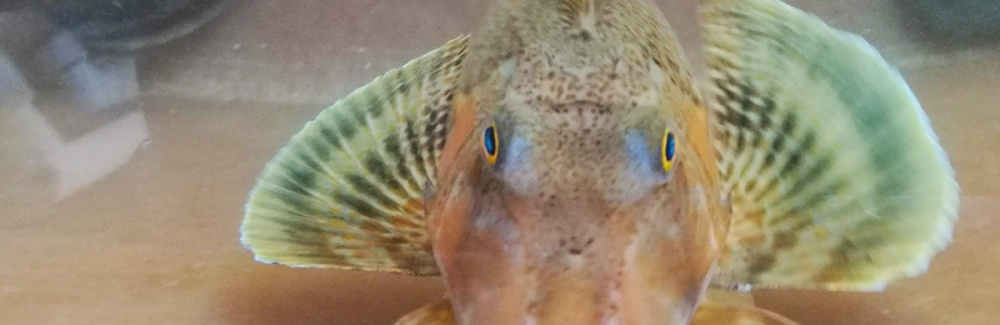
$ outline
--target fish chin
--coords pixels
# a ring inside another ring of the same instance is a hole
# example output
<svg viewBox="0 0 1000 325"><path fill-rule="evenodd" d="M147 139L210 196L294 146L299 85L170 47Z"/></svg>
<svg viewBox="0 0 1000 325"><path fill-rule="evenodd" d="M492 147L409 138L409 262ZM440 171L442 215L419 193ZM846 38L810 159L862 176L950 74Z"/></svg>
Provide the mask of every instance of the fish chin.
<svg viewBox="0 0 1000 325"><path fill-rule="evenodd" d="M462 236L450 239L451 245L435 245L446 281L454 312L460 324L560 325L565 324L594 325L687 324L703 292L714 252L709 252L711 245L699 245L695 240L707 239L697 222L678 217L683 210L669 204L673 201L647 197L627 206L611 206L602 200L549 201L500 191L478 196L466 217L453 220L455 233Z"/></svg>

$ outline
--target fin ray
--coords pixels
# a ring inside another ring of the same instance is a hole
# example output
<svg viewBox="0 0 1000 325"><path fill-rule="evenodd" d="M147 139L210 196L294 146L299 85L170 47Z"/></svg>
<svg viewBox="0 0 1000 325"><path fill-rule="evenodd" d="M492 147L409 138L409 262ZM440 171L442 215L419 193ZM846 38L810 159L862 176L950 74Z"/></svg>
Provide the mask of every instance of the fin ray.
<svg viewBox="0 0 1000 325"><path fill-rule="evenodd" d="M258 261L301 267L313 267L392 272L419 275L436 275L438 271L427 237L422 203L424 187L433 185L437 168L435 159L441 150L439 144L450 129L449 119L455 85L467 51L468 36L462 36L396 69L390 71L340 100L322 112L293 137L265 167L251 192L241 230L241 243L252 251Z"/></svg>
<svg viewBox="0 0 1000 325"><path fill-rule="evenodd" d="M732 199L733 219L714 285L730 288L775 287L839 290L879 290L893 279L923 274L933 256L946 247L958 212L958 187L945 152L940 146L923 111L901 76L884 61L874 48L858 36L836 30L812 16L776 0L715 0L703 12L707 62L709 66L712 140L718 156L723 193Z"/></svg>

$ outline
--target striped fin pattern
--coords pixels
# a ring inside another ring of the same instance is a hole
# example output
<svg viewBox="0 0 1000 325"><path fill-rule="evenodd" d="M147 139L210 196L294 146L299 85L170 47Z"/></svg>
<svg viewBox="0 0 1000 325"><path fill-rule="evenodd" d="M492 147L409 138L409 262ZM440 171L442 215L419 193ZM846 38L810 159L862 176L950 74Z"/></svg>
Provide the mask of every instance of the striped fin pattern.
<svg viewBox="0 0 1000 325"><path fill-rule="evenodd" d="M419 275L436 275L438 271L426 232L423 204L424 191L436 181L437 160L449 131L455 88L467 51L468 37L460 37L382 76L337 102L306 125L266 166L250 195L241 231L243 245L251 250L258 261L300 267L313 267L392 272Z"/></svg>
<svg viewBox="0 0 1000 325"><path fill-rule="evenodd" d="M830 27L816 18L776 0L715 0L703 13L711 88L711 130L724 192L732 202L733 216L728 242L720 261L714 285L734 289L789 287L793 288L862 291L880 290L892 279L923 274L933 256L948 246L957 216L959 189L947 158L917 100L899 74L862 38Z"/></svg>

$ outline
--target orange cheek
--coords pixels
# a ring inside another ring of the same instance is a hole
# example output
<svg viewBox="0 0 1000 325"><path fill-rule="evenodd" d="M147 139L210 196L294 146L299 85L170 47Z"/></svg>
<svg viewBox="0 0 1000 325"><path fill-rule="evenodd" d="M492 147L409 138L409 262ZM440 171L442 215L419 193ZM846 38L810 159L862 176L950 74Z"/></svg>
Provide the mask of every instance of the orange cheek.
<svg viewBox="0 0 1000 325"><path fill-rule="evenodd" d="M424 206L428 220L428 232L431 236L432 246L443 270L447 270L449 265L454 264L458 243L464 238L468 219L475 198L470 186L468 177L477 175L471 173L477 168L474 146L469 139L475 126L476 107L474 99L466 94L457 94L455 104L454 117L451 129L439 159L437 185L432 194L424 199Z"/></svg>
<svg viewBox="0 0 1000 325"><path fill-rule="evenodd" d="M635 229L634 240L622 250L625 257L622 268L621 289L623 300L623 324L643 324L656 318L663 324L684 323L693 313L706 287L710 271L719 252L717 236L711 209L700 202L706 202L691 186L690 179L683 174L678 174L671 186L627 208L619 209L620 219L633 219L637 223L633 226L624 227L622 231L627 232L629 228ZM613 232L608 234L623 237Z"/></svg>
<svg viewBox="0 0 1000 325"><path fill-rule="evenodd" d="M462 324L519 324L523 314L520 307L526 294L523 281L526 271L513 263L510 239L504 236L500 228L477 226L475 220L480 217L487 199L478 195L481 191L472 183L462 180L469 174L462 174L456 177L455 181L429 200L430 213L435 216L431 225L433 248L444 277L457 321Z"/></svg>
<svg viewBox="0 0 1000 325"><path fill-rule="evenodd" d="M467 95L458 94L455 101L454 118L451 126L451 130L445 142L445 146L442 150L439 160L438 166L439 174L447 174L446 171L450 171L460 152L464 150L475 127L477 110L474 99ZM441 175L439 176L452 177L447 175Z"/></svg>
<svg viewBox="0 0 1000 325"><path fill-rule="evenodd" d="M456 263L457 254L460 244L468 234L469 224L469 218L476 199L474 190L468 178L476 175L469 172L474 165L472 158L468 157L468 150L463 150L462 155L451 165L453 169L441 170L436 191L425 199L425 207L428 218L428 232L431 236L432 247L443 271L448 271L450 267Z"/></svg>

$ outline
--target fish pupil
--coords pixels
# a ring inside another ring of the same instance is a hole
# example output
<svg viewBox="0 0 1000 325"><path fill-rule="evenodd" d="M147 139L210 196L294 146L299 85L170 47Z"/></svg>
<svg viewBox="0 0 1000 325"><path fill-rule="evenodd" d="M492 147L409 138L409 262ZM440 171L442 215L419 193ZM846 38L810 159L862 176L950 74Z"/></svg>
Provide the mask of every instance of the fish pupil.
<svg viewBox="0 0 1000 325"><path fill-rule="evenodd" d="M493 127L488 127L485 132L484 137L484 147L486 151L489 155L496 155L496 144L495 131Z"/></svg>
<svg viewBox="0 0 1000 325"><path fill-rule="evenodd" d="M666 157L667 161L672 161L674 157L675 153L674 135L672 133L668 133L667 138L667 139L664 150Z"/></svg>

